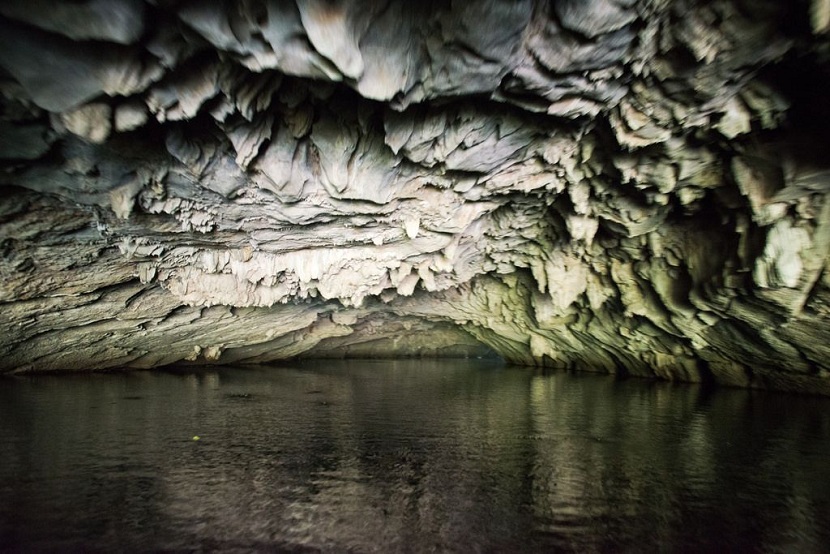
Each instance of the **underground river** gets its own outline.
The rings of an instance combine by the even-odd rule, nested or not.
[[[484,360],[310,362],[279,368],[241,368],[4,378],[0,384],[0,549],[5,551],[74,550],[194,550],[381,551],[534,551],[755,550],[828,551],[830,542],[830,399],[746,390],[722,389],[504,366]]]

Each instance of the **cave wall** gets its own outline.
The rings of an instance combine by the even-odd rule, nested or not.
[[[498,355],[518,363],[830,394],[830,277],[825,270],[830,244],[830,162],[826,152],[829,2],[642,0],[359,2],[315,0],[226,2],[111,0],[60,3],[12,0],[0,5],[0,229],[0,371],[17,373],[68,369],[147,368],[176,363],[260,363],[301,356]]]

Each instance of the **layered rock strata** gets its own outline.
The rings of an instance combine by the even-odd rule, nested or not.
[[[304,356],[498,355],[517,363],[830,394],[830,276],[826,270],[830,240],[830,162],[826,154],[829,3],[727,0],[519,0],[452,2],[282,0],[234,2],[99,0],[60,3],[8,0],[0,8],[0,276],[0,370],[14,373],[69,369],[146,368],[178,363],[257,363]]]

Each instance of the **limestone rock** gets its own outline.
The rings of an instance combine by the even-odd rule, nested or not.
[[[114,116],[114,127],[117,132],[124,132],[133,130],[141,127],[147,122],[148,116],[145,108],[142,104],[134,103],[126,103],[118,106],[115,111]]]
[[[41,29],[57,33],[76,40],[99,40],[122,44],[131,44],[137,41],[144,30],[144,19],[145,5],[139,0],[87,0],[80,2],[54,2],[47,0],[5,0],[0,8],[0,12],[3,16],[33,25]]]
[[[109,135],[111,130],[111,109],[108,105],[99,103],[89,103],[70,112],[62,114],[61,119],[63,124],[68,131],[92,143],[101,143],[105,142]]]
[[[48,138],[48,128],[40,124],[24,124],[0,121],[0,159],[11,160],[32,160],[37,159],[44,155],[49,149],[51,142]]]
[[[265,363],[298,356],[500,355],[510,362],[660,378],[830,394],[830,171],[825,150],[829,115],[821,93],[830,83],[826,38],[826,3],[724,0],[479,0],[449,3],[320,1],[251,2],[6,2],[0,9],[0,216],[0,372],[158,367],[166,364]]]

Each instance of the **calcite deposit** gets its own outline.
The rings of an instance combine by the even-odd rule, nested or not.
[[[215,364],[263,363],[301,356],[500,356],[512,363],[830,394],[830,200],[827,91],[830,84],[830,2],[765,0],[513,0],[444,1],[252,0],[219,2],[165,0],[5,0],[0,6],[0,370],[10,373],[155,367],[178,363]]]

